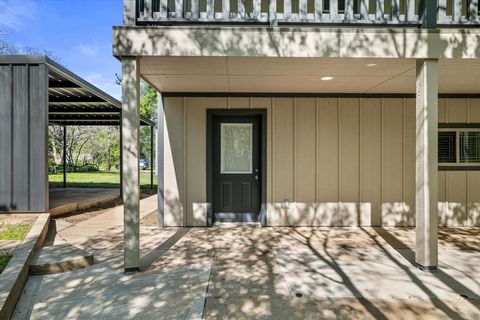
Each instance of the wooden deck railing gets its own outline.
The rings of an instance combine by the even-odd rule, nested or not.
[[[222,23],[226,24],[249,23],[263,23],[272,25],[293,23],[318,24],[393,24],[416,25],[420,24],[423,16],[421,6],[424,0],[124,0],[128,1],[136,1],[136,22],[141,24],[184,23]],[[480,24],[478,13],[479,9],[478,0],[437,0],[437,25],[467,25]]]

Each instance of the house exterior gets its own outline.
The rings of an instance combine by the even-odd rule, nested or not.
[[[413,1],[269,0],[176,0],[123,0],[124,24],[113,29],[113,53],[123,64],[123,143],[125,222],[125,270],[138,270],[139,252],[138,124],[139,82],[143,78],[163,95],[159,107],[159,200],[159,222],[165,226],[210,226],[217,221],[258,221],[264,226],[416,226],[416,261],[422,269],[431,270],[437,267],[437,226],[480,226],[480,34],[477,2],[443,0],[418,2]]]

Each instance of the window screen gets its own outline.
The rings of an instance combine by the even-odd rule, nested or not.
[[[438,163],[456,163],[456,132],[438,132]]]
[[[460,132],[460,162],[465,163],[480,163],[480,132]]]

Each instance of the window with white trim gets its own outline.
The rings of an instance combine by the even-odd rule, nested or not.
[[[448,128],[440,128],[438,135],[438,160],[439,166],[450,166],[454,167],[469,166],[480,166],[480,129],[476,128],[471,129],[469,128],[454,129]]]

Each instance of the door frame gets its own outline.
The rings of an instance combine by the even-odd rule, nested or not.
[[[206,188],[207,194],[207,226],[212,226],[214,222],[213,207],[213,170],[212,166],[213,154],[213,148],[212,144],[213,140],[213,118],[216,116],[259,116],[261,125],[260,132],[260,146],[261,152],[260,156],[261,166],[261,182],[260,193],[261,207],[259,215],[259,219],[262,226],[266,226],[267,218],[267,201],[266,196],[267,192],[267,108],[262,108],[260,109],[207,109],[206,164],[206,180],[207,184]]]

